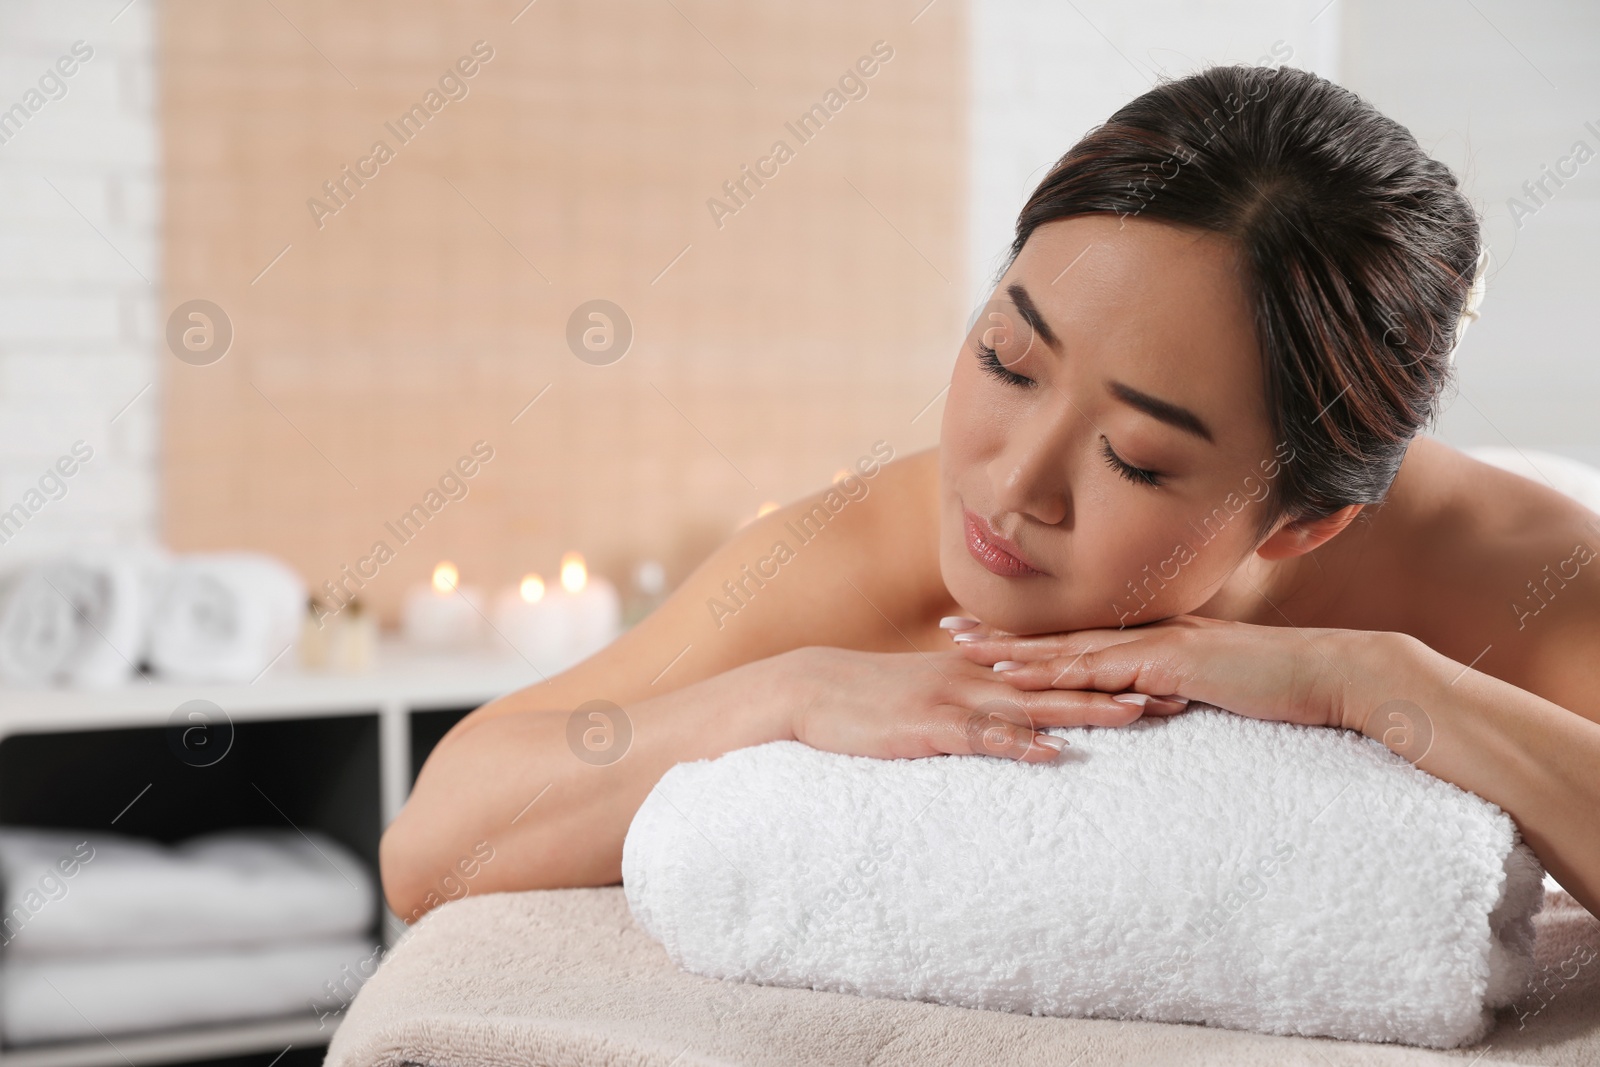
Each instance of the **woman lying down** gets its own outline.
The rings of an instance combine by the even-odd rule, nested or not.
[[[581,665],[473,711],[440,742],[382,843],[382,882],[394,912],[411,920],[443,900],[458,860],[491,841],[495,859],[476,868],[473,892],[616,884],[625,836],[636,809],[670,766],[784,738],[835,752],[893,760],[966,753],[1037,762],[1058,758],[1057,726],[1117,727],[1204,701],[1239,715],[1359,731],[1508,812],[1545,866],[1591,913],[1600,915],[1600,667],[1600,517],[1554,490],[1484,464],[1426,436],[1484,278],[1480,224],[1449,168],[1427,156],[1409,132],[1348,91],[1302,70],[1218,67],[1149,90],[1084,137],[1051,170],[1021,211],[1008,265],[954,361],[938,448],[858,466],[848,507],[823,491],[748,523],[691,575],[656,612]],[[600,759],[568,742],[571,711],[594,699],[620,705],[626,750]]]

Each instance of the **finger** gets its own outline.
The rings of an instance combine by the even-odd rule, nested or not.
[[[984,692],[982,699],[970,704],[976,710],[1028,725],[1035,730],[1056,727],[1094,726],[1113,727],[1125,726],[1141,717],[1145,711],[1144,705],[1116,700],[1114,694],[1105,692],[1049,689],[1036,692],[1006,691],[1003,687]]]
[[[996,629],[976,620],[965,620],[972,622],[973,625],[956,629],[952,628],[951,637],[958,647],[965,644],[1013,636],[1007,632]],[[943,619],[940,626],[944,625]]]
[[[1183,671],[1175,664],[1173,650],[1141,646],[1117,645],[1064,658],[1043,659],[1035,662],[1000,661],[994,673],[996,679],[1021,691],[1070,690],[1090,690],[1123,696],[1129,703],[1158,697],[1178,701],[1188,696],[1183,690]],[[1151,710],[1172,710],[1163,706]]]
[[[1040,733],[1024,722],[1019,722],[1006,715],[952,705],[942,705],[934,708],[935,716],[924,728],[924,741],[933,751],[955,755],[987,755],[1022,762],[1049,762],[1055,760],[1067,743],[1064,739]]]
[[[1046,657],[1031,661],[999,660],[991,665],[994,679],[1022,691],[1037,691],[1057,689],[1099,688],[1080,684],[1082,679],[1087,676],[1086,662],[1092,653],[1084,650],[1072,656]],[[1106,687],[1108,692],[1118,692],[1132,687],[1116,675],[1117,684]],[[1111,677],[1103,672],[1102,677]]]
[[[1166,697],[1136,692],[1126,692],[1111,695],[1111,699],[1116,702],[1139,707],[1145,715],[1169,715],[1179,713],[1188,709],[1189,699],[1179,696]]]
[[[970,660],[991,665],[1003,661],[1031,661],[1075,655],[1141,639],[1144,635],[1136,631],[1097,630],[1043,635],[1023,636],[975,631],[960,635],[960,651]]]

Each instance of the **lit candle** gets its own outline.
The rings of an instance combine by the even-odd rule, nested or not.
[[[405,637],[416,644],[437,647],[457,647],[477,642],[481,637],[481,594],[474,588],[460,586],[459,569],[450,561],[442,561],[434,569],[430,586],[418,585],[408,590],[403,607],[402,624]]]
[[[542,673],[549,674],[565,669],[567,624],[563,605],[556,604],[540,574],[529,573],[523,577],[517,587],[503,591],[496,600],[493,622],[496,633],[518,653]]]
[[[568,652],[572,662],[576,663],[598,651],[612,641],[620,631],[621,615],[621,601],[615,586],[602,577],[589,575],[583,557],[578,552],[568,552],[563,557],[561,567],[561,584],[568,603],[568,614],[570,622]]]
[[[589,576],[581,554],[570,552],[563,556],[559,583],[551,588],[536,573],[525,576],[517,588],[504,591],[497,600],[494,623],[499,634],[542,673],[557,673],[581,661],[613,640],[620,629],[621,612],[620,599],[614,587],[603,578]]]

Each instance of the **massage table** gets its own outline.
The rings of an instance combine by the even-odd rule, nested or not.
[[[331,1042],[325,1067],[485,1067],[507,1065],[682,1067],[731,1064],[871,1065],[878,1067],[1005,1064],[1098,1067],[1123,1064],[1422,1067],[1532,1064],[1561,1067],[1600,1066],[1600,924],[1565,893],[1548,890],[1536,922],[1540,992],[1501,1012],[1486,1040],[1451,1051],[1239,1032],[1196,1025],[1025,1016],[913,1001],[870,999],[839,993],[719,981],[684,972],[635,924],[620,886],[474,895],[441,906],[409,930],[350,1006]]]

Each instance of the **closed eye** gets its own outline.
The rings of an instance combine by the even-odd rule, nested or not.
[[[1009,385],[1026,387],[1036,384],[1033,380],[1010,370],[1002,364],[996,349],[981,342],[975,342],[975,349],[980,363],[991,376]]]
[[[1143,485],[1158,486],[1162,484],[1162,475],[1158,472],[1136,467],[1127,463],[1118,456],[1112,448],[1107,438],[1102,435],[1102,453],[1108,465],[1128,481]]]

